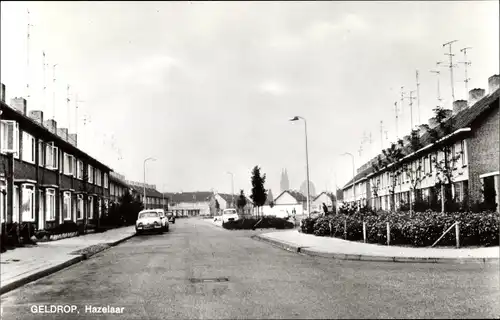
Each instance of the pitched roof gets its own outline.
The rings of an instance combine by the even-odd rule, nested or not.
[[[164,196],[169,199],[170,202],[180,203],[182,202],[193,203],[191,202],[209,201],[209,200],[213,193],[209,191],[201,191],[199,192],[191,192],[169,193],[164,193]]]
[[[307,197],[300,192],[299,191],[291,190],[284,190],[279,196],[275,198],[275,201],[279,198],[285,193],[287,193],[290,195],[299,202],[303,202],[307,201]]]
[[[335,197],[336,198],[334,194],[333,193],[325,192],[326,191],[322,192],[317,196],[315,197],[313,201],[316,201],[320,196],[324,194],[328,196],[332,201],[335,201]]]
[[[118,177],[114,175],[110,174],[109,177],[109,181],[111,182],[115,182],[113,183],[119,184],[123,186],[128,186],[128,185],[125,181]]]
[[[145,189],[147,198],[148,197],[151,197],[162,198],[162,193],[161,193],[157,190],[152,188],[146,187]],[[144,191],[143,187],[142,187],[135,185],[130,185],[131,190],[132,189],[139,194],[142,195]]]
[[[451,128],[451,132],[464,128],[469,127],[474,124],[478,120],[482,118],[480,117],[488,111],[499,107],[500,88],[481,99],[472,106],[462,110],[445,121],[445,124]],[[354,179],[350,179],[344,186],[343,189],[350,187],[353,183],[353,181],[359,181],[375,171],[371,166],[355,175]],[[433,143],[433,139],[430,133],[426,131],[420,138],[420,143],[423,148]],[[412,153],[411,149],[409,145],[405,145],[403,148],[403,155],[408,155]],[[447,135],[439,128],[434,128],[438,134],[438,139]],[[379,155],[383,158],[382,154]]]
[[[36,135],[40,134],[43,135],[44,139],[48,139],[57,142],[59,146],[67,150],[77,157],[83,157],[87,159],[92,166],[98,166],[99,169],[103,169],[107,171],[112,171],[112,169],[103,163],[88,154],[81,149],[73,145],[56,134],[50,131],[44,126],[34,120],[28,116],[11,107],[4,101],[0,101],[0,108],[5,114],[7,116],[18,122],[22,125],[31,127],[35,132],[29,132]],[[2,119],[4,116],[2,114]]]

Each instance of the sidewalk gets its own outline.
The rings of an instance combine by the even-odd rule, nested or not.
[[[96,253],[106,249],[130,238],[135,235],[135,226],[131,226],[108,230],[102,233],[95,233],[48,242],[41,242],[34,246],[16,248],[0,254],[0,294],[10,291],[23,285],[60,270],[85,259]],[[89,252],[76,252],[81,250]]]
[[[318,256],[344,260],[380,261],[403,262],[426,262],[439,263],[494,262],[499,263],[500,247],[496,247],[460,249],[448,248],[417,248],[377,245],[343,240],[338,238],[324,237],[300,233],[297,229],[292,231],[266,233],[264,234],[253,236],[254,239],[264,241],[289,251],[297,252],[307,254],[313,256]]]

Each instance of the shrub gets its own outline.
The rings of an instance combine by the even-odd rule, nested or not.
[[[357,213],[351,214],[342,214],[314,219],[307,218],[302,220],[301,232],[322,236],[332,236],[344,239],[344,224],[347,225],[346,239],[353,241],[363,241],[363,222],[366,222],[366,234],[368,243],[387,244],[387,221],[390,225],[391,245],[409,245],[417,247],[425,247],[430,246],[451,226],[458,220],[460,224],[460,246],[499,246],[499,232],[500,214],[495,212],[483,212],[479,213],[467,212],[443,213],[428,210],[424,212],[416,212],[411,215],[407,212],[381,212],[366,214]],[[455,231],[451,230],[439,241],[438,246],[455,246]]]
[[[294,223],[281,218],[273,217],[265,217],[261,219],[256,218],[252,217],[247,219],[241,219],[234,221],[230,221],[223,224],[224,229],[232,229],[248,230],[253,229],[256,224],[260,221],[256,228],[268,228],[285,229],[289,229],[294,228]]]

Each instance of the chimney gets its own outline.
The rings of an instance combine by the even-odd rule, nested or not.
[[[43,111],[35,110],[29,112],[29,117],[39,124],[43,125]]]
[[[453,102],[453,115],[455,115],[457,114],[464,109],[468,108],[467,107],[467,101],[463,100],[457,100]]]
[[[420,125],[418,128],[419,134],[422,135],[426,133],[427,131],[427,126],[425,125]]]
[[[6,97],[5,90],[5,86],[2,82],[0,88],[1,103],[2,102],[6,103],[4,102],[6,102],[5,95]]]
[[[66,128],[58,128],[57,133],[57,135],[61,137],[63,140],[68,141],[68,129]]]
[[[71,134],[69,134],[68,137],[69,143],[76,147],[77,147],[77,134],[75,133]]]
[[[448,109],[444,109],[445,116],[444,121],[448,120],[453,114],[453,110]]]
[[[429,119],[428,124],[430,128],[433,128],[437,126],[438,124],[436,117],[433,117]]]
[[[410,143],[411,141],[411,135],[407,135],[403,137],[404,144]]]
[[[469,106],[471,107],[484,97],[485,93],[485,90],[483,89],[476,88],[469,91]]]
[[[500,76],[498,75],[493,75],[488,79],[489,87],[489,94],[491,94],[500,88]]]
[[[24,115],[26,115],[27,111],[27,102],[24,98],[20,97],[16,97],[16,98],[11,99],[11,107],[20,112]]]
[[[51,133],[56,134],[57,134],[57,122],[53,119],[49,119],[44,122],[44,125]]]

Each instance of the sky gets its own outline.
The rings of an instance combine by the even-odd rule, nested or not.
[[[231,192],[231,177],[234,176],[234,189],[251,193],[251,169],[257,164],[267,176],[266,185],[278,196],[281,170],[287,168],[291,188],[298,189],[307,176],[304,121],[290,122],[290,118],[301,115],[307,122],[309,174],[317,191],[334,190],[352,177],[352,158],[341,154],[352,153],[356,168],[396,140],[395,102],[399,103],[398,135],[409,134],[412,109],[414,125],[426,123],[437,103],[437,76],[430,70],[440,70],[442,105],[451,109],[452,99],[447,42],[459,40],[452,44],[455,100],[466,98],[463,47],[472,47],[467,51],[469,88],[488,88],[488,77],[499,73],[499,1],[377,2],[294,2],[29,2],[1,2],[1,80],[6,86],[7,100],[19,96],[28,97],[28,110],[43,110],[45,119],[55,117],[59,127],[69,127],[70,132],[77,132],[80,148],[131,180],[143,181],[144,159],[154,157],[146,165],[146,181],[162,191],[206,191]],[[406,95],[417,89],[416,70],[419,74],[419,100],[414,100],[411,110],[408,97],[400,104],[401,86]],[[364,143],[362,153],[358,153],[364,137],[371,134],[373,141]],[[446,63],[436,67],[438,60]]]

